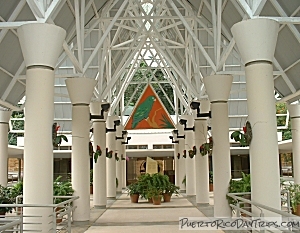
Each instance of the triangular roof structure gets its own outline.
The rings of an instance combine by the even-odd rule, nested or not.
[[[170,129],[175,128],[174,124],[172,120],[161,101],[150,84],[146,88],[137,103],[131,115],[128,119],[125,125],[125,130],[142,129]]]

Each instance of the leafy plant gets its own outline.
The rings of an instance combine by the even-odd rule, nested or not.
[[[118,188],[119,182],[118,183],[118,178],[116,178],[116,188]]]
[[[20,181],[17,183],[13,186],[12,185],[10,192],[11,192],[11,196],[16,202],[16,198],[19,196],[23,195],[23,181]],[[19,202],[18,204],[23,204]]]
[[[119,154],[115,153],[115,160],[118,161],[119,161],[120,158],[117,156]]]
[[[174,194],[178,195],[179,194],[179,190],[180,188],[174,184],[170,182],[169,182],[166,187],[164,193],[166,193],[170,195]]]
[[[66,136],[62,134],[58,135],[58,131],[60,127],[60,126],[56,124],[58,123],[53,123],[52,130],[52,142],[54,147],[59,147],[62,142],[63,139],[66,142],[68,142],[68,140]]]
[[[243,132],[237,131],[232,132],[231,136],[232,137],[230,138],[235,140],[235,142],[240,142],[240,144],[242,147],[249,146],[251,142],[252,138],[252,130],[251,125],[249,121],[247,121],[245,126],[243,128]]]
[[[288,188],[290,195],[290,199],[291,205],[293,209],[294,212],[298,211],[297,210],[297,205],[300,205],[300,184],[290,183],[290,186],[289,184]]]
[[[53,184],[53,196],[72,196],[74,192],[71,182],[69,180],[65,181],[61,181],[62,176],[58,176],[55,180]],[[55,198],[55,204],[57,204],[62,202],[66,199],[59,198]]]
[[[251,192],[251,181],[250,174],[246,174],[242,172],[242,178],[239,180],[235,180],[231,179],[229,183],[228,192],[229,193],[240,193]],[[233,198],[227,196],[228,203],[231,204],[235,205],[238,201],[233,199]]]
[[[213,172],[211,171],[209,171],[209,183],[213,183]]]
[[[183,183],[186,187],[186,175],[185,175],[182,181],[182,185]]]
[[[180,153],[177,154],[177,159],[180,159]]]
[[[97,163],[98,157],[102,155],[102,151],[99,145],[97,145],[97,148],[95,152],[94,153],[94,159],[95,163]]]
[[[213,141],[212,137],[209,137],[209,142],[203,143],[200,147],[200,153],[203,157],[204,156],[208,154],[210,156],[212,155],[213,145]]]
[[[128,195],[139,194],[140,194],[140,187],[138,183],[139,182],[134,182],[136,183],[133,183],[127,186],[126,190],[128,193]]]
[[[14,199],[11,194],[11,188],[9,187],[5,187],[1,185],[0,186],[0,204],[12,204],[14,203]],[[0,213],[3,213],[12,212],[12,207],[0,207]]]
[[[109,152],[107,147],[106,150],[106,157],[108,158],[112,158],[113,151],[112,150],[110,151]]]
[[[183,153],[183,158],[186,158],[186,150],[184,150]]]
[[[194,146],[193,145],[193,149],[188,151],[190,159],[191,158],[192,158],[196,155],[197,151],[196,147]]]

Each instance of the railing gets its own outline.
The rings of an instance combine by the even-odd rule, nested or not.
[[[270,207],[267,206],[245,198],[240,196],[244,196],[252,193],[248,192],[246,193],[228,193],[227,196],[232,198],[236,201],[237,201],[236,205],[230,204],[230,207],[236,212],[236,216],[244,219],[245,221],[250,220],[254,217],[258,217],[263,218],[265,217],[265,213],[263,212],[267,211],[275,214],[281,217],[293,220],[297,219],[299,222],[299,216],[294,215],[288,212],[287,212]],[[286,230],[282,230],[282,232],[291,232],[300,231],[300,227],[296,225],[291,225],[293,226],[289,226]],[[253,208],[255,208],[258,210],[259,214],[255,213],[252,212]],[[287,196],[288,205],[288,209],[290,210],[289,199],[289,193]],[[243,207],[247,203],[249,207],[247,209]],[[268,230],[265,231],[273,232],[274,231]],[[247,231],[250,232],[254,232],[252,231]]]
[[[37,230],[32,226],[41,224],[42,215],[23,215],[23,208],[33,208],[37,209],[41,208],[41,210],[47,208],[51,209],[51,214],[47,217],[49,217],[49,226],[50,232],[56,233],[61,232],[66,232],[71,233],[72,212],[75,210],[76,206],[73,205],[74,200],[78,199],[78,196],[55,196],[53,201],[57,198],[66,200],[58,204],[40,205],[30,204],[0,204],[0,207],[12,208],[12,213],[8,213],[4,216],[0,216],[0,232],[23,232],[23,228],[26,228],[26,231],[46,232],[42,230]],[[21,195],[17,199],[17,203],[20,201]],[[40,212],[36,210],[37,214]],[[34,229],[27,229],[31,227]]]

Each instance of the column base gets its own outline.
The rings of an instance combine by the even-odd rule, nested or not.
[[[116,197],[107,197],[107,200],[116,200]]]
[[[72,224],[74,224],[76,226],[81,226],[89,224],[90,221],[73,221]]]
[[[95,205],[94,208],[97,209],[106,209],[106,205],[100,205],[102,206],[98,205]]]

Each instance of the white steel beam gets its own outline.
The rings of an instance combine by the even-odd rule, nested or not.
[[[85,73],[88,67],[91,63],[94,58],[98,52],[98,51],[102,45],[105,39],[108,35],[114,25],[114,24],[118,19],[126,5],[127,5],[128,1],[129,0],[124,0],[124,1],[113,18],[113,19],[108,26],[106,30],[100,40],[96,46],[94,51],[93,52],[90,56],[83,68],[83,73]]]

